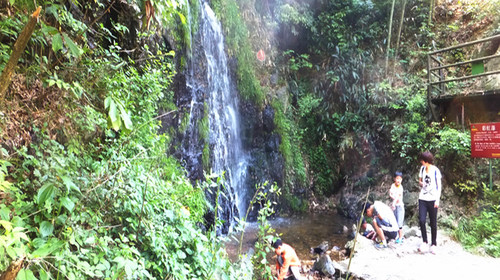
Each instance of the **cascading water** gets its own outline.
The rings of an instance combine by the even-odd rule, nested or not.
[[[238,103],[238,95],[230,77],[227,58],[224,48],[224,39],[220,23],[209,5],[204,0],[200,0],[199,31],[193,37],[197,42],[193,51],[193,55],[186,72],[186,88],[190,95],[189,110],[190,114],[189,125],[183,139],[183,158],[189,172],[196,172],[202,165],[202,151],[199,143],[204,140],[200,138],[200,120],[208,113],[210,164],[212,172],[219,175],[224,174],[223,186],[221,190],[224,195],[219,196],[219,218],[226,221],[221,232],[226,233],[232,230],[234,220],[241,217],[246,212],[246,177],[248,158],[247,153],[243,150],[240,135]],[[204,70],[200,69],[200,65],[204,65]]]

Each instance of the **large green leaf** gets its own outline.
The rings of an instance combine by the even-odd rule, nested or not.
[[[79,189],[73,182],[69,177],[63,176],[61,178],[63,182],[66,187],[67,194],[68,193],[72,190],[74,190],[78,192],[79,193],[81,193]]]
[[[16,280],[37,280],[37,278],[36,278],[31,270],[23,269],[21,269],[18,274],[16,278]]]
[[[52,47],[53,51],[57,53],[57,52],[63,48],[63,41],[61,36],[58,32],[58,34],[55,34],[52,38]]]
[[[2,220],[0,220],[0,225],[2,225],[4,229],[8,232],[10,232],[12,229],[12,223],[8,221]]]
[[[47,200],[50,199],[54,196],[56,189],[54,185],[50,184],[46,184],[39,189],[37,196],[37,202],[40,206],[41,205]]]
[[[123,121],[126,128],[130,130],[131,130],[133,126],[129,115],[123,107],[123,106],[120,105],[118,106],[120,110],[120,115]]]
[[[83,52],[74,42],[66,33],[63,33],[64,41],[69,49],[71,54],[75,57],[79,57]]]
[[[5,205],[1,205],[0,212],[0,219],[5,220],[10,220],[10,210],[7,206],[6,208]]]
[[[50,239],[43,245],[32,253],[32,257],[35,258],[44,257],[59,249],[63,247],[64,243],[64,242],[59,240],[55,238],[51,238],[53,239]]]
[[[53,224],[47,221],[42,221],[40,225],[40,232],[42,236],[42,237],[46,237],[52,234],[54,229],[54,228]]]
[[[63,197],[61,200],[61,205],[65,207],[69,212],[72,212],[74,208],[75,204],[69,197]]]
[[[105,109],[108,109],[112,101],[113,101],[111,96],[107,96],[109,97],[106,97],[104,101]]]
[[[50,272],[45,271],[42,267],[39,272],[39,276],[40,280],[47,280],[52,279],[50,273]]]
[[[119,118],[119,117],[116,104],[114,100],[110,98],[108,102],[109,106],[109,110],[108,114],[111,120],[111,122],[116,122]]]

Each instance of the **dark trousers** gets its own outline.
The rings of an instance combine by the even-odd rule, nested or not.
[[[429,215],[430,224],[431,230],[431,245],[437,245],[437,210],[439,209],[434,207],[435,201],[429,201],[419,200],[419,223],[421,231],[422,237],[423,242],[427,243],[428,241],[427,237],[426,224],[427,212]]]

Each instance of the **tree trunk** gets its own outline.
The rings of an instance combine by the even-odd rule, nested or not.
[[[0,280],[12,280],[16,279],[18,273],[21,269],[25,259],[25,257],[22,257],[17,260],[12,262],[5,272],[3,272],[0,276]]]
[[[388,65],[390,50],[391,35],[392,31],[392,26],[393,16],[394,12],[395,0],[393,0],[391,10],[389,22],[387,46],[386,56],[385,69],[385,73],[387,77],[388,71]]]
[[[10,84],[12,75],[15,67],[27,44],[32,34],[38,19],[42,7],[38,7],[36,11],[32,14],[29,21],[22,31],[15,43],[13,47],[12,53],[0,77],[0,104],[3,104],[4,96],[7,89]]]
[[[435,1],[436,0],[430,0],[429,14],[428,25],[429,26],[431,25],[433,16],[433,12]]]
[[[404,19],[406,3],[406,0],[403,0],[403,6],[402,8],[400,21],[398,30],[397,43],[396,41],[395,56],[397,60],[398,49],[399,51],[400,38],[402,30]]]

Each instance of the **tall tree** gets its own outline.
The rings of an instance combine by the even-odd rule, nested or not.
[[[388,32],[387,47],[386,55],[385,68],[385,74],[387,77],[388,69],[388,65],[390,50],[391,35],[392,31],[392,26],[393,16],[394,12],[395,0],[393,0],[392,3],[391,11],[390,15]]]
[[[4,94],[10,84],[13,73],[19,59],[23,53],[26,46],[33,32],[39,17],[39,15],[42,7],[38,7],[36,11],[32,14],[28,22],[20,34],[13,47],[12,53],[0,77],[0,103],[3,103]]]
[[[435,0],[430,0],[429,12],[428,25],[429,25],[429,27],[432,22],[433,13],[433,9],[435,4]]]
[[[404,21],[405,12],[406,4],[407,1],[405,0],[403,0],[403,4],[401,12],[400,22],[399,23],[398,33],[396,45],[395,52],[395,56],[397,59],[397,55],[399,48],[401,34]]]

